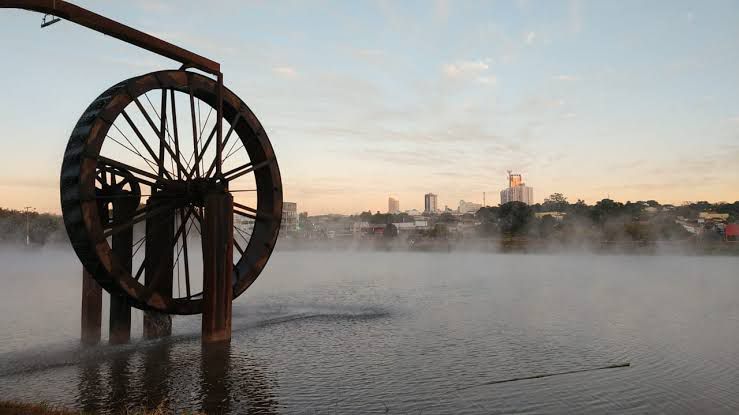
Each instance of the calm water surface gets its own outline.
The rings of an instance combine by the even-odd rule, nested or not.
[[[739,259],[730,257],[572,256],[413,253],[277,252],[253,287],[235,302],[233,342],[226,349],[201,349],[198,317],[176,317],[173,337],[159,341],[134,340],[131,345],[78,348],[80,277],[79,265],[71,251],[48,249],[30,252],[0,246],[0,398],[49,402],[91,411],[114,412],[123,407],[157,406],[217,413],[624,413],[738,413],[739,403]],[[488,381],[546,373],[590,368],[630,361],[631,367],[485,386]],[[133,336],[141,336],[141,313],[134,312]]]

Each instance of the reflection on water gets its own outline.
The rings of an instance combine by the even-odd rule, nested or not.
[[[231,346],[226,344],[201,346],[200,353],[194,353],[199,344],[177,344],[165,339],[145,346],[140,350],[131,348],[84,358],[77,363],[79,392],[75,406],[89,413],[116,413],[125,409],[153,409],[161,406],[178,412],[184,410],[200,410],[208,414],[244,413],[278,413],[279,406],[272,392],[274,383],[254,361],[247,358],[232,359]],[[241,376],[232,376],[237,371]],[[174,361],[183,357],[185,361]],[[192,359],[193,354],[200,359]]]

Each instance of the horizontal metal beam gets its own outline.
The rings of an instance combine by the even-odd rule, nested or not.
[[[0,0],[0,8],[18,8],[53,15],[78,24],[99,32],[174,60],[191,67],[216,75],[220,74],[220,64],[204,57],[145,33],[65,1],[59,0]]]

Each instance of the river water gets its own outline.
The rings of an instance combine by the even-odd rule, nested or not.
[[[229,414],[258,413],[457,413],[738,413],[739,403],[739,258],[593,255],[503,255],[471,253],[277,252],[258,281],[234,305],[234,331],[230,347],[203,350],[199,338],[200,317],[175,317],[173,337],[156,341],[141,341],[141,312],[134,311],[132,344],[81,349],[78,345],[81,275],[76,257],[66,249],[45,249],[31,252],[2,247],[0,251],[0,398],[49,403],[103,413],[146,406]],[[491,381],[592,368],[628,362],[630,367],[487,385]]]

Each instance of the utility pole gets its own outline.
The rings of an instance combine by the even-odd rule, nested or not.
[[[29,246],[30,244],[30,220],[29,216],[31,210],[35,210],[33,207],[29,206],[25,206],[24,209],[25,209],[26,217],[26,245]]]
[[[483,207],[486,207],[486,192],[483,192]]]

